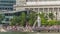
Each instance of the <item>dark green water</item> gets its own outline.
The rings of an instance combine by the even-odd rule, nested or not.
[[[60,34],[60,33],[35,33],[37,32],[33,33],[30,33],[26,32],[28,33],[24,32],[0,32],[0,34]]]

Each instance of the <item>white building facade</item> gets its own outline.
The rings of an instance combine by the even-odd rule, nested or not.
[[[60,20],[60,0],[17,0],[16,3],[15,7],[13,7],[17,10],[15,11],[23,10],[27,10],[25,9],[30,10],[32,10],[36,12],[39,12],[37,11],[47,13],[49,14],[51,12],[55,13],[53,14],[57,16],[54,17],[57,17],[58,20]],[[56,13],[57,13],[58,14],[56,14]]]

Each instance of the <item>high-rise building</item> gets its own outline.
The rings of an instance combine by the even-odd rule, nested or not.
[[[11,11],[13,10],[13,5],[17,4],[16,3],[16,0],[0,0],[0,10],[4,10]]]
[[[9,23],[9,20],[13,17],[12,14],[14,12],[14,8],[13,8],[15,4],[16,6],[16,0],[0,0],[0,14],[4,15],[5,17],[2,22],[3,23]]]

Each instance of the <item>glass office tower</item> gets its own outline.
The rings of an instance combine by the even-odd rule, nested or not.
[[[0,0],[0,12],[3,11],[12,11],[13,13],[13,6],[16,5],[16,0]],[[5,13],[2,14],[5,16],[4,20],[2,20],[2,23],[9,23],[9,19],[13,17],[9,15],[11,14],[5,12]]]
[[[16,3],[16,0],[0,0],[0,10],[4,10],[11,11],[13,10],[13,5],[17,4]]]

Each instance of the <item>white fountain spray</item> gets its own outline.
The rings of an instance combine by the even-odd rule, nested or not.
[[[41,19],[39,15],[40,12],[38,12],[37,20],[38,26],[39,28],[41,25]]]

